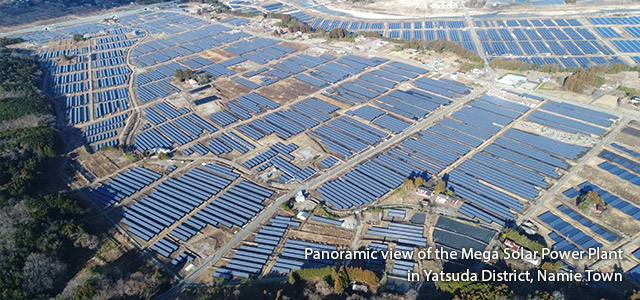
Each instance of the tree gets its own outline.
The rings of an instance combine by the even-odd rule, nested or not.
[[[175,69],[174,78],[178,81],[184,81],[185,75],[184,76],[184,71],[181,69],[177,69],[176,71]]]
[[[581,69],[566,78],[563,84],[563,89],[577,93],[582,93],[587,86],[599,86],[605,83],[604,78],[596,75],[601,72],[605,72],[605,70],[601,68],[596,68],[594,67],[589,70]]]
[[[185,80],[187,78],[193,78],[194,75],[192,70],[188,69],[184,70],[180,69],[177,69],[174,74],[174,78],[178,81],[181,82]]]
[[[342,28],[333,28],[329,33],[329,38],[332,39],[342,39],[348,36],[349,34],[349,33],[346,29]]]
[[[549,262],[545,262],[541,265],[541,269],[551,273],[554,272],[558,272],[562,267],[563,266],[561,262],[558,261],[554,263]]]
[[[99,242],[98,239],[95,235],[91,235],[86,233],[83,233],[79,235],[74,244],[75,246],[90,249],[94,249],[98,246]]]
[[[54,259],[43,253],[31,253],[27,258],[22,271],[23,281],[23,287],[33,294],[37,294],[46,290],[52,289],[56,283],[60,281],[63,277],[66,266],[62,263]]]
[[[599,205],[604,206],[605,204],[603,200],[598,194],[596,191],[590,191],[586,193],[579,196],[576,201],[580,209],[586,209],[593,205]]]
[[[440,193],[444,193],[446,190],[446,184],[444,180],[440,180],[434,187],[434,192],[438,194]]]
[[[355,281],[364,283],[368,285],[372,291],[377,291],[380,280],[374,272],[370,270],[365,270],[361,268],[351,267],[346,267],[348,282]]]
[[[85,41],[85,39],[84,35],[80,34],[74,34],[73,37],[74,41],[78,42],[83,41]]]
[[[349,284],[349,280],[347,272],[345,268],[346,267],[341,267],[336,276],[334,283],[334,290],[336,294],[342,294]]]
[[[405,178],[403,184],[407,189],[411,190],[415,188],[413,180],[409,178]]]
[[[208,74],[203,72],[197,75],[196,76],[196,80],[198,83],[198,84],[202,85],[210,83],[211,80],[209,75]]]
[[[456,296],[457,299],[492,299],[510,297],[513,295],[513,291],[509,290],[508,286],[504,284],[494,284],[486,282],[475,282],[453,281],[436,281],[436,287],[441,290]]]
[[[4,47],[5,46],[20,43],[25,41],[21,38],[12,38],[2,37],[4,38],[0,38],[0,47]]]
[[[414,177],[414,184],[416,187],[424,185],[426,182],[424,178],[420,177],[416,177],[415,179]]]
[[[290,14],[284,14],[281,16],[281,20],[282,24],[287,25],[293,20],[293,19]]]

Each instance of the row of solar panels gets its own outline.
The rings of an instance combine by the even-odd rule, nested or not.
[[[181,91],[178,88],[169,83],[169,80],[164,80],[145,85],[137,88],[136,89],[138,95],[138,99],[143,102],[148,102],[159,98],[163,98],[168,96],[173,93]]]
[[[130,73],[130,71],[128,67],[124,66],[120,66],[118,67],[117,67],[102,69],[95,71],[94,72],[94,77],[95,79],[100,78],[113,76]]]
[[[529,41],[511,42],[490,42],[484,41],[482,44],[486,54],[492,56],[502,56],[506,55],[521,56],[546,55],[565,56],[565,55],[578,56],[577,58],[586,58],[580,56],[587,55],[597,55],[601,53],[605,55],[612,55],[615,53],[608,47],[595,41],[562,41],[558,42],[554,41],[549,41],[545,42],[539,41],[527,42]]]
[[[169,119],[170,120],[174,119],[180,116],[185,113],[188,113],[188,109],[182,108],[179,110],[175,108],[171,105],[166,102],[161,102],[149,107],[144,109],[145,113],[143,117],[148,120],[154,125],[158,125],[165,122]],[[160,112],[161,114],[157,113]]]
[[[216,138],[211,139],[206,147],[208,150],[217,155],[220,155],[225,153],[229,153],[234,150],[235,150],[243,154],[256,147],[242,138],[236,134],[232,132],[227,132],[222,134]]]
[[[598,225],[594,224],[588,220],[584,217],[567,207],[563,205],[559,205],[557,209],[579,223],[588,228],[595,233],[601,236],[606,240],[613,243],[616,239],[616,237],[612,235]]]
[[[638,174],[630,172],[625,169],[621,168],[614,164],[610,163],[606,161],[598,165],[601,168],[611,173],[612,174],[617,176],[624,180],[636,185],[640,186],[640,177]]]
[[[56,76],[53,79],[53,83],[54,85],[58,85],[76,82],[85,80],[89,79],[89,75],[87,71],[83,72],[73,73],[69,74]]]
[[[640,153],[624,146],[616,143],[612,143],[611,146],[629,154],[635,157],[640,157]]]
[[[115,100],[129,98],[127,88],[116,88],[118,89],[114,89],[106,90],[98,92],[94,92],[93,97],[94,102],[103,102]]]
[[[97,45],[92,48],[96,51],[114,50],[114,49],[131,47],[131,46],[137,42],[137,38],[132,40],[118,41],[110,43],[98,45]]]
[[[95,42],[97,45],[115,42],[118,41],[122,41],[127,40],[127,39],[126,35],[122,34],[120,35],[115,35],[98,38]],[[127,28],[120,28],[126,30],[127,30],[128,33],[131,30]]]
[[[322,167],[326,169],[328,169],[332,167],[337,163],[340,162],[336,158],[332,156],[329,156],[319,162],[318,164]]]
[[[596,40],[596,38],[591,32],[584,28],[558,28],[518,29],[520,28],[510,29],[501,28],[499,29],[490,29],[486,30],[480,29],[477,32],[481,41],[512,41],[516,40],[521,41],[540,41],[544,40],[548,41],[569,40],[577,41],[586,40]]]
[[[96,53],[91,54],[90,59],[92,61],[102,60],[111,58],[124,57],[126,53],[122,51],[124,50],[111,50],[113,51],[109,51]]]
[[[380,22],[356,22],[336,20],[317,18],[312,22],[309,20],[300,20],[303,22],[310,25],[313,29],[318,29],[320,28],[326,31],[330,31],[336,28],[343,28],[354,32],[363,31],[382,31],[386,29],[390,30],[403,28],[408,29],[414,28],[418,29],[423,28],[462,28],[466,27],[466,21],[454,20],[429,21],[403,22],[405,23],[393,22],[388,23]]]

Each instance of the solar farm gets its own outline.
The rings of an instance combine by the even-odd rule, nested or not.
[[[290,14],[315,29],[329,31],[335,28],[342,28],[354,32],[376,32],[382,36],[394,39],[422,41],[447,40],[455,43],[473,52],[486,54],[489,60],[497,58],[522,61],[530,64],[545,65],[556,65],[562,68],[587,68],[598,65],[619,64],[635,64],[639,63],[637,54],[640,50],[638,42],[638,17],[587,18],[580,20],[574,18],[564,19],[496,19],[474,20],[471,24],[463,19],[408,21],[402,22],[349,20],[317,17],[303,12],[295,12]],[[474,43],[474,35],[479,39],[481,48]]]
[[[406,251],[435,246],[455,252],[470,248],[480,251],[502,246],[496,238],[506,229],[530,222],[549,248],[559,250],[624,249],[628,256],[621,266],[625,271],[640,269],[638,234],[640,227],[640,123],[636,115],[480,80],[474,81],[430,69],[426,64],[390,55],[340,49],[314,41],[290,40],[246,29],[255,19],[234,15],[212,20],[173,7],[127,15],[111,20],[22,34],[45,71],[47,90],[65,124],[64,131],[85,156],[110,167],[96,168],[87,163],[75,166],[89,202],[103,213],[129,241],[151,256],[176,279],[186,284],[259,277],[282,278],[294,270],[345,265],[345,260],[304,258],[305,248],[323,251],[368,249]],[[344,28],[351,32],[376,32],[384,38],[408,40],[449,40],[490,60],[498,58],[568,68],[640,63],[640,17],[537,18],[433,19],[402,21],[348,19],[344,17],[322,16],[277,2],[247,12],[283,12],[318,31]],[[403,280],[409,270],[421,271],[426,262],[412,259],[369,260],[353,263]],[[610,261],[564,261],[568,269],[579,265],[605,271],[615,268]],[[585,208],[577,202],[593,190],[606,204]],[[423,182],[429,189],[444,181],[446,192],[419,194],[412,182]],[[453,271],[479,267],[482,263],[446,261],[444,267]],[[125,153],[138,159],[127,162],[112,157]],[[73,34],[82,34],[86,40],[73,42]],[[188,80],[176,79],[188,69]]]

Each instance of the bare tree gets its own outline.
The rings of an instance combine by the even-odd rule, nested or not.
[[[332,287],[324,280],[320,280],[315,284],[315,288],[318,293],[322,296],[327,296],[334,292],[333,291]]]
[[[78,237],[75,242],[75,245],[93,250],[94,249],[98,246],[99,242],[98,238],[96,236],[85,233],[81,233]]]
[[[22,271],[23,279],[23,287],[34,294],[53,288],[55,284],[63,278],[66,267],[64,264],[54,259],[43,253],[31,253],[27,258]]]
[[[405,299],[408,300],[413,300],[417,299],[418,294],[416,290],[414,289],[410,289],[405,295]]]

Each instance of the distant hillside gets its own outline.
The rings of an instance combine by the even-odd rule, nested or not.
[[[133,2],[146,4],[164,2],[163,0],[67,0],[49,0],[45,1],[37,0],[0,0],[0,27],[16,26],[44,20],[53,19],[71,15],[80,15],[98,12],[102,10],[130,4]]]

